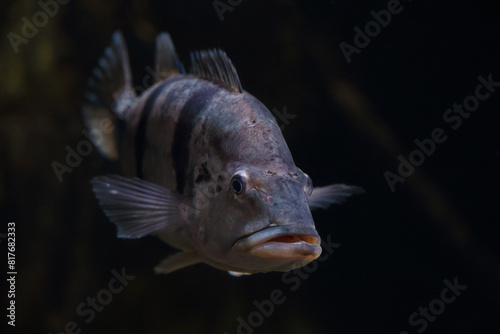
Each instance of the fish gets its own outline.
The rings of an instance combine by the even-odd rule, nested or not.
[[[194,264],[203,263],[235,275],[289,271],[306,265],[320,256],[322,250],[320,237],[316,229],[311,211],[342,202],[350,196],[364,192],[361,187],[340,184],[314,188],[310,177],[296,166],[277,122],[271,112],[255,97],[243,89],[235,68],[226,53],[219,49],[190,52],[191,64],[187,72],[178,57],[169,33],[161,33],[156,37],[155,83],[138,96],[133,86],[128,54],[122,32],[116,31],[88,81],[88,89],[84,95],[82,110],[85,125],[94,134],[105,121],[112,121],[113,130],[91,138],[101,155],[120,164],[122,173],[94,177],[91,182],[98,203],[110,221],[116,225],[118,238],[139,238],[149,235],[155,236],[176,250],[155,267],[155,272],[167,274]]]

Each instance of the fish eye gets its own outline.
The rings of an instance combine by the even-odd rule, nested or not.
[[[231,182],[231,184],[230,182],[233,192],[237,195],[239,195],[245,192],[246,188],[246,178],[245,176],[238,173],[232,177]]]
[[[306,192],[307,196],[311,196],[311,195],[313,191],[313,184],[311,178],[306,174],[305,173],[306,179],[306,183],[304,187],[304,191]]]

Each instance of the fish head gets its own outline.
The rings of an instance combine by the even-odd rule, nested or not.
[[[320,238],[316,230],[308,204],[307,197],[312,190],[312,183],[309,177],[296,167],[290,168],[253,167],[237,164],[228,168],[222,185],[220,195],[213,198],[204,215],[205,221],[201,223],[203,235],[198,244],[203,249],[200,253],[206,257],[205,262],[221,269],[250,273],[276,271],[288,271],[305,265],[317,258],[321,253]]]

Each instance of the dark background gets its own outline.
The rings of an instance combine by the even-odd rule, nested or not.
[[[63,6],[16,54],[6,35],[10,32],[21,34],[23,16],[30,20],[42,8],[35,1],[11,0],[0,4],[2,39],[0,45],[0,165],[2,234],[9,220],[17,223],[16,328],[9,327],[9,333],[62,333],[68,321],[75,321],[82,333],[237,333],[237,316],[245,319],[256,309],[252,302],[269,299],[272,290],[281,289],[287,299],[253,332],[258,333],[415,333],[422,327],[409,325],[408,317],[440,296],[446,279],[468,286],[423,332],[428,333],[500,333],[499,214],[499,140],[498,136],[500,88],[454,131],[442,119],[445,111],[474,93],[480,75],[500,82],[500,10],[495,1],[402,1],[403,10],[347,64],[339,45],[342,41],[353,45],[354,29],[374,20],[369,11],[386,9],[388,1],[243,1],[220,20],[211,1],[87,1],[73,0]],[[54,160],[64,164],[67,144],[74,149],[84,138],[79,108],[87,79],[115,29],[123,30],[128,45],[136,86],[142,86],[146,66],[153,66],[154,38],[160,32],[168,30],[185,65],[190,51],[219,46],[228,53],[237,69],[244,88],[261,100],[266,106],[298,115],[282,130],[298,166],[311,176],[316,186],[339,182],[363,186],[367,192],[341,205],[314,214],[320,235],[342,245],[293,291],[280,272],[236,278],[201,263],[166,276],[153,274],[154,265],[174,250],[152,237],[127,241],[115,238],[115,229],[98,208],[89,183],[90,177],[116,171],[117,167],[101,158],[95,150],[59,182],[51,165]],[[399,154],[407,158],[417,139],[429,138],[432,130],[441,126],[449,137],[392,193],[383,176],[385,171],[397,172]],[[112,269],[121,270],[136,277],[89,324],[75,311],[78,305],[108,286]],[[2,238],[1,251],[6,254],[6,240]]]

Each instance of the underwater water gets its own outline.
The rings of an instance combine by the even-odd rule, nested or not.
[[[500,234],[498,206],[500,170],[499,125],[500,79],[500,7],[495,1],[277,1],[267,2],[232,0],[208,1],[123,1],[13,0],[0,3],[3,39],[0,45],[0,148],[1,214],[0,245],[4,282],[1,333],[289,333],[293,334],[340,333],[500,333]],[[123,32],[129,51],[135,88],[140,93],[152,84],[155,35],[168,30],[181,60],[188,65],[190,51],[218,47],[227,52],[238,72],[243,88],[265,104],[275,114],[296,164],[312,178],[315,186],[343,183],[361,186],[367,192],[313,215],[318,233],[327,244],[320,259],[299,270],[237,277],[200,263],[167,275],[155,275],[153,267],[175,249],[154,238],[117,239],[115,227],[99,209],[89,182],[93,176],[119,172],[119,166],[102,158],[94,147],[89,153],[80,109],[86,82],[115,29]],[[55,173],[54,161],[66,167],[64,174]],[[8,233],[15,233],[15,240],[8,240]],[[78,153],[67,161],[68,152]]]

